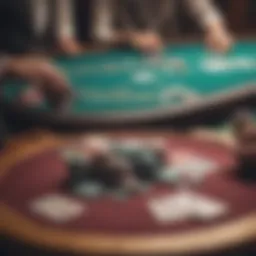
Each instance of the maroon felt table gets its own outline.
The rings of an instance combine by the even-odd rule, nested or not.
[[[203,252],[231,247],[239,243],[250,242],[256,237],[255,227],[256,221],[255,213],[256,209],[256,185],[244,183],[238,179],[235,172],[236,162],[234,149],[218,142],[191,136],[168,133],[126,132],[118,135],[132,138],[158,136],[166,138],[167,153],[170,157],[179,151],[186,150],[218,164],[218,170],[208,175],[205,181],[196,188],[196,192],[228,203],[231,212],[224,217],[209,221],[185,221],[174,223],[160,223],[152,215],[148,209],[148,201],[176,193],[175,187],[157,182],[151,189],[144,193],[125,200],[116,200],[110,197],[104,197],[93,200],[77,197],[68,193],[63,186],[68,177],[67,167],[61,157],[60,150],[70,142],[70,138],[62,138],[49,134],[39,134],[20,139],[14,143],[10,144],[0,156],[0,185],[1,215],[5,218],[1,227],[6,234],[32,244],[65,251],[75,252],[135,254]],[[57,195],[73,200],[83,207],[84,211],[79,216],[68,221],[58,222],[35,213],[30,207],[32,202],[47,195]]]

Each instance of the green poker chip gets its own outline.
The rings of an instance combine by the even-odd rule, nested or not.
[[[103,188],[99,183],[93,182],[83,182],[77,185],[73,188],[73,191],[76,195],[88,198],[97,198],[101,196],[103,192]]]
[[[179,176],[179,171],[173,168],[169,167],[166,168],[165,168],[160,172],[159,173],[159,177],[158,177],[160,181],[166,183],[171,184],[175,184],[179,182],[180,174]]]

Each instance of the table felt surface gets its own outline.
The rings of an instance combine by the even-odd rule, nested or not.
[[[63,71],[67,76],[72,86],[75,93],[74,99],[69,110],[75,115],[99,115],[109,113],[131,113],[141,111],[148,111],[186,105],[189,102],[203,99],[207,101],[208,97],[225,93],[242,90],[247,86],[256,86],[256,41],[241,41],[236,44],[228,54],[222,55],[211,52],[202,44],[195,43],[191,44],[171,45],[165,49],[163,53],[159,56],[145,56],[133,50],[112,50],[104,52],[95,52],[87,53],[77,57],[58,57],[53,60]],[[6,81],[4,88],[4,95],[8,101],[14,101],[16,96],[28,86],[20,81]],[[41,109],[48,109],[47,103],[41,107]]]
[[[61,228],[64,230],[72,232],[96,232],[119,235],[122,234],[153,234],[180,233],[205,227],[220,225],[229,221],[238,219],[251,214],[255,211],[255,184],[248,185],[240,181],[232,170],[235,163],[233,151],[226,147],[214,142],[205,142],[200,140],[178,137],[180,136],[170,137],[167,141],[167,153],[171,155],[178,150],[186,148],[187,151],[215,162],[219,165],[216,171],[209,175],[205,181],[198,187],[196,191],[212,198],[223,201],[227,203],[230,211],[228,215],[223,218],[207,222],[188,221],[163,224],[154,219],[147,207],[149,201],[175,193],[175,187],[158,183],[154,184],[151,189],[140,195],[123,200],[119,200],[107,197],[103,197],[95,200],[83,199],[70,194],[64,189],[62,185],[68,177],[68,171],[66,166],[60,158],[60,152],[58,148],[45,150],[16,164],[9,169],[1,179],[2,183],[0,197],[2,202],[10,207],[20,214],[42,225],[54,228]],[[80,202],[87,210],[79,217],[67,222],[57,222],[36,213],[31,210],[31,203],[47,195],[62,195],[69,198],[74,198]]]
[[[224,248],[222,242],[224,237],[229,239],[224,239],[225,248],[233,248],[239,236],[242,243],[254,240],[252,228],[255,223],[255,184],[247,184],[238,179],[232,168],[236,163],[233,150],[228,146],[219,143],[219,139],[209,141],[199,137],[190,137],[170,136],[168,140],[170,144],[169,152],[176,152],[184,147],[190,151],[217,162],[220,168],[215,172],[209,175],[205,181],[196,188],[196,192],[227,203],[229,208],[229,213],[221,218],[204,222],[193,220],[180,223],[170,223],[166,225],[159,224],[147,210],[146,204],[148,200],[175,193],[174,187],[159,184],[155,184],[150,190],[143,195],[123,201],[104,198],[94,201],[82,200],[67,193],[61,185],[67,178],[67,170],[60,156],[60,144],[53,137],[46,134],[36,133],[27,137],[16,139],[14,144],[9,149],[1,152],[0,157],[4,164],[0,166],[0,192],[1,208],[5,221],[3,222],[4,232],[12,237],[29,245],[35,245],[39,248],[52,248],[52,245],[59,250],[85,253],[92,252],[116,252],[117,239],[121,239],[126,246],[137,254],[138,247],[134,246],[133,237],[137,235],[139,240],[137,245],[142,243],[143,250],[148,253],[150,241],[145,240],[145,235],[157,234],[156,243],[152,243],[150,250],[159,254],[159,245],[158,235],[165,237],[163,244],[168,247],[163,252],[174,252],[174,255],[182,255],[190,243],[191,239],[195,236],[193,252],[199,253],[209,249],[213,251]],[[59,223],[32,212],[31,204],[36,200],[52,193],[73,199],[84,205],[86,210],[80,217],[65,223]],[[89,234],[96,235],[96,241],[86,243]],[[97,233],[103,234],[103,238],[98,238]],[[108,241],[114,245],[108,248]],[[192,249],[189,245],[189,254]],[[123,253],[122,246],[119,250]],[[175,247],[181,242],[181,246]]]

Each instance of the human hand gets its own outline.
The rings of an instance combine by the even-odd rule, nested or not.
[[[157,34],[153,32],[132,32],[130,35],[130,40],[129,40],[131,44],[134,48],[139,50],[145,53],[155,53],[161,51],[163,47],[163,43],[161,37]]]
[[[82,47],[77,40],[72,38],[66,37],[67,38],[63,38],[59,39],[58,46],[58,50],[62,53],[66,55],[73,56],[80,54],[83,50]]]
[[[223,53],[228,52],[231,48],[234,42],[234,40],[231,34],[225,29],[223,25],[219,25],[209,28],[206,34],[206,38],[205,40],[208,47],[213,50],[217,52]]]
[[[62,108],[68,103],[71,98],[72,93],[68,83],[64,75],[48,60],[44,58],[34,57],[25,57],[14,57],[10,59],[6,68],[6,73],[11,76],[20,78],[25,80],[29,82],[33,86],[34,86],[43,93],[46,98],[51,106],[55,108]]]

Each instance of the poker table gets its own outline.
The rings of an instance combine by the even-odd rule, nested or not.
[[[45,132],[31,134],[12,140],[0,155],[0,196],[1,200],[0,211],[2,220],[0,228],[3,233],[26,244],[51,251],[57,252],[92,255],[158,255],[162,254],[175,255],[184,255],[211,253],[229,249],[248,243],[255,245],[256,229],[255,231],[256,220],[255,209],[256,187],[254,183],[248,184],[238,179],[235,172],[236,163],[235,154],[235,144],[233,138],[224,134],[220,137],[209,132],[192,132],[188,134],[179,134],[168,131],[143,131],[139,130],[104,134],[105,136],[131,138],[147,138],[159,136],[167,141],[167,152],[172,154],[180,150],[187,150],[216,163],[218,168],[207,177],[196,189],[197,192],[228,203],[229,210],[228,214],[216,219],[203,221],[198,219],[173,222],[163,222],[153,214],[148,207],[150,200],[163,199],[175,193],[175,187],[168,185],[156,184],[148,191],[141,195],[122,200],[104,197],[93,200],[77,197],[68,193],[61,185],[67,177],[67,170],[58,151],[74,141],[73,135],[69,137],[58,136]],[[52,199],[59,212],[56,216],[48,205],[47,212],[35,210],[33,204],[44,201],[47,205]],[[80,210],[78,215],[64,216],[73,207]],[[92,135],[84,134],[75,138],[76,141],[82,141],[84,137]],[[70,207],[66,209],[65,202],[68,202]]]
[[[256,41],[250,40],[238,41],[229,53],[222,55],[211,52],[202,44],[196,43],[173,44],[167,47],[160,56],[146,56],[133,50],[121,49],[89,52],[77,57],[56,57],[53,62],[61,68],[68,78],[75,94],[72,101],[65,112],[52,111],[44,100],[38,105],[31,104],[21,105],[19,99],[29,85],[21,81],[7,80],[2,86],[4,92],[1,96],[0,103],[2,103],[20,118],[55,126],[80,128],[103,125],[108,126],[143,124],[157,124],[161,123],[176,124],[187,124],[213,120],[225,116],[225,119],[235,109],[250,105],[255,105],[256,91]]]

